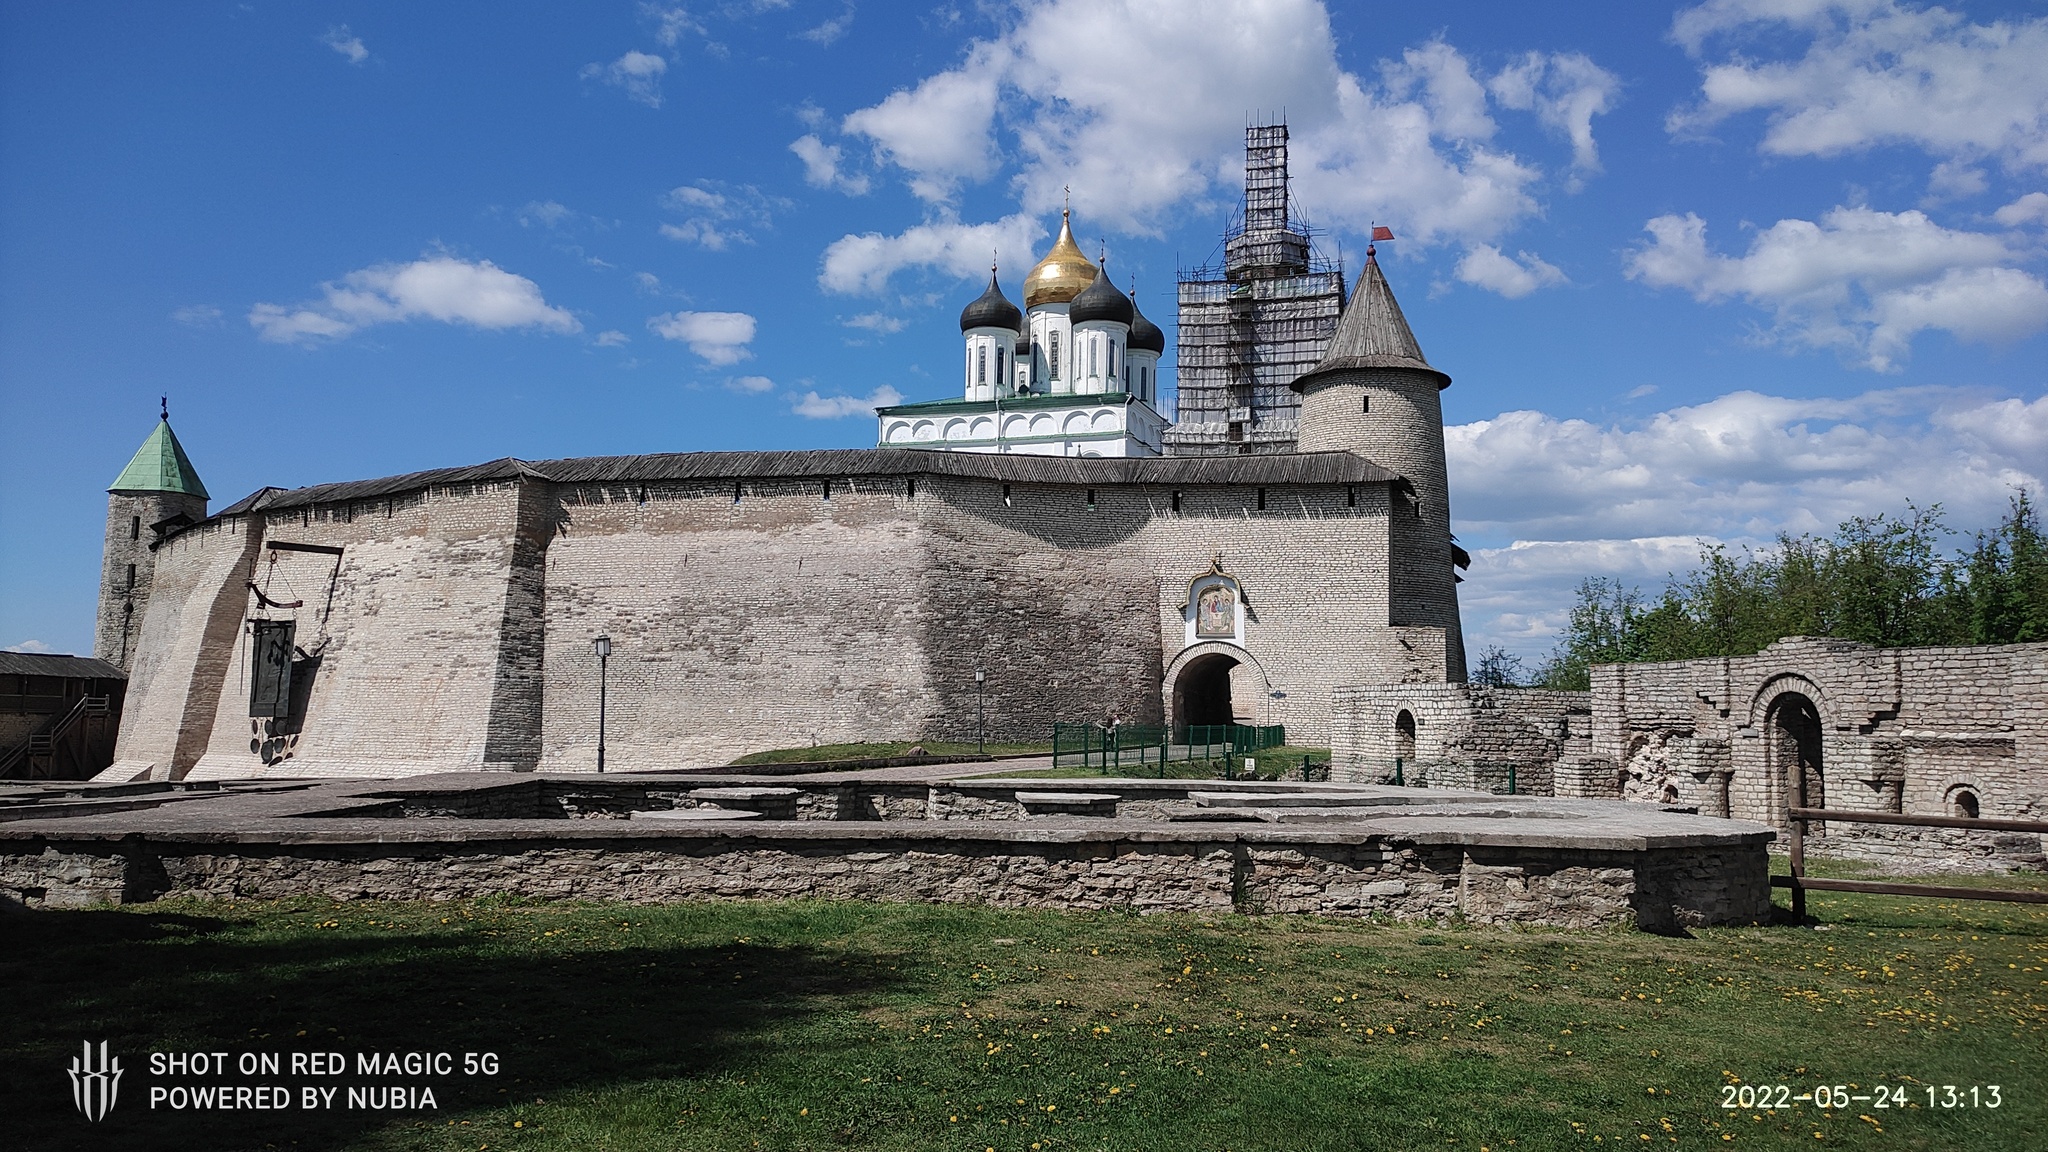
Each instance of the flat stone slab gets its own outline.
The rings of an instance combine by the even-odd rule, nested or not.
[[[1105,793],[1063,792],[1020,792],[1015,794],[1020,807],[1028,814],[1053,814],[1113,817],[1116,813],[1118,795]]]
[[[690,799],[707,802],[738,801],[773,801],[794,799],[802,793],[801,789],[785,787],[751,787],[729,786],[700,788],[689,792]]]
[[[754,810],[708,807],[678,809],[635,811],[629,814],[629,820],[640,821],[694,823],[716,821],[759,819],[762,814]]]
[[[1274,808],[1314,807],[1318,808],[1405,805],[1421,802],[1413,798],[1399,795],[1309,793],[1270,793],[1260,794],[1205,792],[1191,792],[1188,798],[1200,807]]]

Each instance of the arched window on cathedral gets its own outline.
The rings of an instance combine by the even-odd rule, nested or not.
[[[1048,333],[1048,349],[1047,356],[1049,381],[1057,381],[1060,377],[1060,334],[1056,329]]]
[[[1099,373],[1100,337],[1089,341],[1089,355],[1088,374],[1093,376]]]
[[[996,357],[996,378],[999,383],[1005,380],[1005,350],[998,345]]]
[[[980,345],[977,350],[976,383],[984,385],[987,381],[987,345]]]

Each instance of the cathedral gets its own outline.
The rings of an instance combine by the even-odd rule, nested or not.
[[[879,446],[1084,457],[1160,456],[1167,422],[1158,409],[1158,367],[1165,336],[1112,281],[1106,268],[1087,259],[1073,241],[1069,212],[1064,211],[1056,243],[1025,278],[1023,312],[1003,294],[993,267],[986,291],[964,309],[959,320],[965,346],[961,398],[879,408]]]

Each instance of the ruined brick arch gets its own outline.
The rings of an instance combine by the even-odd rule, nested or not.
[[[1796,772],[1804,782],[1804,807],[1819,808],[1827,806],[1826,734],[1833,709],[1819,684],[1798,673],[1783,673],[1769,677],[1752,697],[1748,721],[1762,740],[1764,777],[1763,784],[1772,823],[1781,823],[1784,809],[1795,795],[1792,785]],[[1809,833],[1822,834],[1825,826],[1816,824],[1808,826]]]
[[[1187,716],[1190,689],[1201,690],[1200,684],[1203,678],[1220,674],[1227,677],[1229,668],[1240,664],[1252,667],[1258,674],[1263,690],[1270,692],[1270,680],[1259,661],[1246,649],[1228,641],[1212,640],[1192,645],[1182,650],[1168,665],[1162,680],[1162,702],[1169,730],[1178,732],[1191,723],[1217,722],[1207,716],[1190,720]]]

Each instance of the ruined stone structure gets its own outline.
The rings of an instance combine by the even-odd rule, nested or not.
[[[1335,778],[1392,782],[1397,758],[1404,783],[1506,792],[1512,771],[1516,791],[1538,795],[1622,799],[1785,827],[1785,811],[1803,787],[1806,808],[2039,821],[2048,815],[2048,645],[1879,649],[1851,642],[1791,637],[1749,657],[1595,666],[1590,694],[1446,684],[1346,686],[1334,691],[1331,733]],[[2045,859],[2042,836],[1838,823],[1812,831],[1811,851],[1940,868],[2041,867]]]

